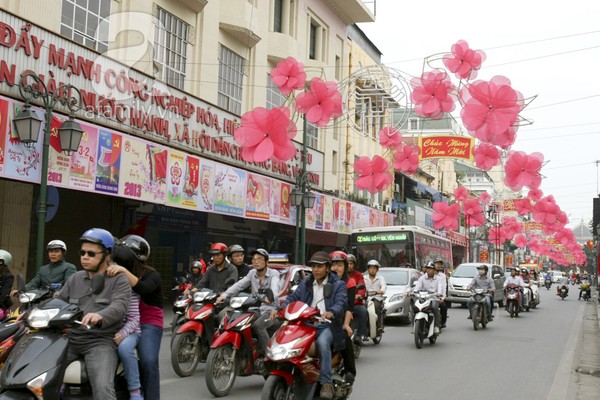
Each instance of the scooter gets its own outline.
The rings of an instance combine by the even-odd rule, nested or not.
[[[414,337],[415,345],[418,349],[422,348],[425,337],[429,339],[430,344],[435,344],[438,335],[434,333],[434,326],[435,328],[433,310],[432,306],[436,296],[432,293],[425,291],[421,291],[412,295],[415,297],[414,307],[415,311],[414,324]]]
[[[566,285],[562,285],[559,290],[558,295],[563,301],[568,295],[568,287],[567,289]]]
[[[319,309],[311,307],[304,303],[297,301],[291,303],[279,312],[279,316],[285,320],[283,324],[274,334],[269,343],[265,365],[269,373],[268,377],[263,387],[261,400],[311,400],[317,398],[320,392],[319,375],[319,363],[315,345],[318,325],[329,321],[320,317]],[[342,356],[340,352],[332,354],[332,364],[334,395],[334,400],[341,400],[346,399],[351,395],[352,385],[344,380],[345,374]],[[324,292],[332,290],[326,286]]]
[[[486,304],[487,300],[486,291],[480,288],[476,288],[472,297],[473,299],[473,304],[471,310],[471,318],[473,325],[474,330],[477,331],[480,324],[482,328],[486,328],[488,322],[491,322],[490,316],[488,313]]]
[[[518,317],[520,311],[521,299],[521,293],[517,285],[509,285],[505,287],[506,309],[509,314],[511,318]]]
[[[232,388],[237,376],[261,375],[265,374],[264,368],[260,371],[255,368],[257,362],[260,362],[257,351],[257,339],[253,337],[251,325],[261,315],[259,306],[263,303],[260,297],[245,293],[241,293],[229,300],[229,306],[233,309],[225,317],[219,329],[215,334],[206,362],[205,375],[206,384],[209,390],[214,396],[219,397],[228,395]],[[269,289],[266,295],[271,303],[274,299],[273,292]]]
[[[545,278],[544,284],[545,282],[545,286],[548,290],[550,289],[552,285],[552,281],[551,278]]]
[[[386,297],[378,295],[376,292],[369,292],[367,299],[368,323],[369,331],[369,337],[376,345],[380,343],[383,336],[384,330],[384,326],[385,310],[383,306],[383,303]],[[382,314],[380,319],[376,312],[376,303],[379,303],[380,309]]]
[[[185,321],[185,312],[188,306],[192,300],[190,295],[183,294],[185,291],[191,289],[192,285],[186,278],[182,277],[178,277],[176,280],[176,286],[171,289],[174,291],[178,291],[179,293],[175,299],[173,303],[173,319],[171,323],[171,330],[172,334],[171,345],[175,335],[174,334],[178,327],[182,325]]]
[[[68,303],[58,298],[51,298],[41,303],[29,311],[26,324],[31,329],[38,329],[35,334],[26,335],[17,344],[7,360],[0,374],[1,400],[17,399],[30,400],[42,399],[47,400],[92,399],[91,390],[83,359],[75,360],[67,365],[66,360],[69,338],[64,334],[66,329],[81,327],[82,310],[75,304]],[[123,371],[115,371],[115,386],[118,398],[128,398],[128,391]],[[101,293],[104,287],[104,275],[96,274],[92,279],[90,292],[84,296]],[[95,329],[86,325],[85,329]]]

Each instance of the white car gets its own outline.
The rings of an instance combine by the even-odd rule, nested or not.
[[[387,289],[385,294],[386,298],[384,304],[384,308],[386,311],[386,318],[396,318],[403,319],[409,322],[412,321],[413,313],[411,298],[406,295],[411,292],[413,283],[417,281],[421,273],[415,269],[409,268],[387,267],[385,268],[380,268],[378,272],[385,280],[387,285]]]
[[[561,271],[551,271],[552,277],[552,282],[555,283],[559,283],[563,278],[563,272]]]

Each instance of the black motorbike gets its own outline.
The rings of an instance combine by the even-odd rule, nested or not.
[[[545,287],[549,290],[551,288],[552,282],[551,278],[545,278]]]
[[[470,312],[474,330],[477,331],[480,324],[482,328],[486,328],[487,325],[491,320],[486,306],[487,298],[485,290],[480,288],[476,288],[472,297],[473,299],[473,304]]]

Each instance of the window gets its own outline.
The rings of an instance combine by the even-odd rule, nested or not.
[[[332,150],[332,174],[336,175],[337,174],[338,158],[338,152],[334,150],[333,152]]]
[[[270,109],[284,105],[286,98],[280,91],[278,87],[274,83],[271,78],[269,74],[267,74],[267,82],[266,105],[266,109]]]
[[[307,141],[306,145],[314,149],[318,149],[318,126],[307,121],[306,122],[306,135]]]
[[[186,70],[188,35],[189,25],[172,14],[158,7],[158,15],[155,32],[155,48],[154,61],[158,64],[162,66],[162,75],[161,79],[168,84],[180,89],[184,89]]]
[[[309,36],[309,53],[308,55],[311,60],[325,61],[326,40],[327,36],[323,24],[319,23],[314,17],[310,17]]]
[[[85,46],[103,53],[108,50],[108,40],[109,26],[108,21],[110,13],[110,8],[111,0],[62,0],[61,31],[61,35],[73,40]]]
[[[273,31],[276,32],[282,33],[283,32],[282,28],[283,20],[283,0],[274,0],[274,20]]]
[[[335,79],[339,81],[341,76],[341,60],[340,56],[336,55],[335,58]]]
[[[410,128],[410,130],[417,130],[418,128],[418,119],[414,118],[413,118],[409,120]]]
[[[244,70],[244,59],[240,56],[224,46],[221,46],[219,62],[219,75],[218,98],[218,106],[223,108],[237,115],[241,115],[242,99],[242,89]]]

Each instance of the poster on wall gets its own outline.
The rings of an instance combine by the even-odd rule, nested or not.
[[[167,176],[167,204],[174,206],[181,206],[182,200],[183,184],[184,180],[183,175],[184,175],[185,153],[172,150],[169,153],[169,160]]]
[[[124,137],[123,142],[120,169],[119,188],[118,192],[120,196],[142,200],[160,204],[165,202],[166,196],[166,176],[168,151],[164,147],[151,144],[148,142],[132,137]]]
[[[8,123],[9,103],[5,98],[0,98],[0,176],[3,174],[6,148],[6,143],[8,139],[9,124]]]
[[[316,194],[315,203],[313,208],[315,215],[315,228],[318,229],[323,229],[323,222],[324,200],[324,196],[321,194]]]
[[[246,185],[246,172],[242,170],[223,164],[217,164],[215,168],[214,189],[214,211],[221,213],[238,216],[243,216],[244,212]]]
[[[264,176],[257,175],[250,172],[247,176],[246,201],[246,208],[245,215],[248,217],[268,220],[270,216],[270,209],[271,179]]]
[[[96,156],[98,153],[98,131],[97,127],[85,123],[79,122],[84,132],[81,139],[78,151],[72,154],[70,160],[70,168],[69,187],[78,190],[94,190],[95,179],[96,175]]]
[[[369,207],[362,205],[358,204],[354,204],[352,208],[352,214],[353,218],[352,223],[352,229],[367,227],[369,226]]]
[[[60,138],[58,134],[58,130],[62,124],[63,121],[54,113],[51,120],[51,129],[48,156],[48,171],[47,182],[52,185],[60,187],[68,187],[70,180],[71,161],[70,156],[63,153],[61,147]]]
[[[333,230],[333,198],[329,196],[324,196],[323,211],[323,229],[330,231]]]
[[[214,176],[215,164],[211,161],[206,160],[202,158],[200,168],[200,193],[199,204],[198,209],[202,211],[213,211],[214,187]]]
[[[200,193],[199,187],[200,185],[200,158],[190,155],[186,155],[185,160],[185,167],[183,187],[183,198],[182,203],[184,206],[196,209],[199,203]]]
[[[268,196],[269,206],[270,221],[277,222],[282,221],[281,212],[281,186],[282,182],[275,180],[271,180],[270,189],[270,195]]]
[[[117,194],[119,187],[119,178],[121,158],[122,135],[100,129],[98,138],[97,155],[97,166],[95,184],[95,191]]]

